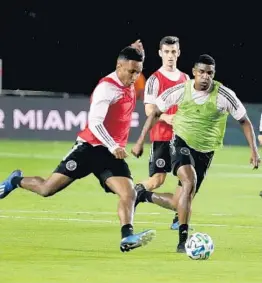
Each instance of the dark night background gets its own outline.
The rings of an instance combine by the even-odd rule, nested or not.
[[[99,79],[103,76],[114,70],[117,54],[124,47],[139,38],[143,41],[146,54],[146,61],[144,67],[144,74],[147,78],[161,63],[157,53],[159,41],[165,35],[175,35],[180,38],[182,53],[178,63],[178,67],[191,75],[191,69],[195,60],[200,54],[207,53],[211,55],[216,59],[217,67],[216,79],[233,89],[243,102],[262,102],[262,97],[260,91],[261,41],[261,16],[258,4],[231,2],[188,2],[170,1],[154,2],[124,1],[120,2],[84,1],[1,1],[0,34],[0,56],[3,60],[3,88],[8,89],[48,90],[64,92],[89,94]]]

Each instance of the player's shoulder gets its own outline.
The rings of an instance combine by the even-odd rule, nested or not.
[[[150,94],[155,93],[156,89],[158,89],[160,82],[158,76],[154,73],[150,75],[146,82],[145,90],[145,94]]]
[[[115,71],[111,73],[102,78],[99,82],[98,87],[100,84],[102,88],[111,88],[116,89],[114,88],[119,88],[123,87],[123,85],[121,81],[119,79],[116,73],[116,71]]]
[[[185,78],[187,81],[191,80],[190,76],[186,73],[182,72],[185,77]]]
[[[240,100],[237,97],[235,93],[232,89],[221,84],[218,89],[218,101],[223,104],[226,105],[231,105],[234,109],[238,109],[240,104],[241,104]]]
[[[186,73],[180,70],[181,69],[176,69],[180,72],[180,76],[184,77],[185,80],[190,80],[190,76]]]
[[[101,97],[99,98],[108,97],[106,98],[114,97],[118,91],[120,82],[117,81],[118,78],[115,77],[114,73],[111,73],[100,80],[97,84],[93,92],[93,96],[96,97]]]
[[[220,84],[218,88],[218,94],[226,98],[235,97],[236,97],[236,93],[230,88],[222,84]]]
[[[150,83],[154,82],[158,82],[159,81],[159,77],[158,70],[157,70],[154,72],[148,77],[147,82],[152,82]]]

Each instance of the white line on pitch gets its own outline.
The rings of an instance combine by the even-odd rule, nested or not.
[[[102,211],[66,211],[46,210],[12,210],[8,209],[6,210],[0,210],[0,213],[13,213],[38,214],[78,214],[97,215],[116,215],[116,212]],[[149,216],[169,214],[173,216],[174,212],[170,212],[168,211],[166,212],[136,212],[135,215],[147,215]],[[215,216],[219,217],[228,216],[235,216],[234,214],[218,213],[211,213],[210,216]],[[258,214],[259,215],[252,215],[255,217],[262,217],[262,215]]]
[[[16,216],[4,215],[0,215],[0,218],[8,219],[23,220],[32,220],[53,221],[74,222],[98,223],[100,223],[119,224],[119,221],[113,220],[99,220],[87,219],[69,218],[65,218],[45,217],[32,217]],[[192,226],[213,227],[223,227],[227,228],[228,227],[250,229],[254,229],[259,228],[257,229],[262,229],[262,226],[253,226],[237,225],[217,224],[202,224],[198,223],[200,224],[192,224]],[[168,225],[171,223],[161,222],[139,221],[135,221],[135,224],[142,224],[163,225]]]

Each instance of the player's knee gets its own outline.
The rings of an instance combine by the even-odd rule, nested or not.
[[[187,168],[180,177],[180,181],[181,181],[184,193],[186,193],[190,196],[195,194],[197,181],[197,176],[195,170]]]
[[[188,195],[189,196],[193,196],[195,194],[196,188],[197,179],[194,176],[193,178],[189,178],[184,180],[183,179],[182,186],[184,190]]]
[[[135,201],[136,199],[137,194],[134,188],[133,187],[130,187],[126,188],[127,189],[121,191],[120,198],[126,200],[130,200]]]
[[[194,190],[195,191],[197,180],[196,176],[191,176],[187,178],[182,181],[182,186],[185,187],[191,192]]]
[[[150,187],[152,191],[153,190],[156,189],[162,186],[165,181],[166,175],[164,174],[156,174],[152,176],[150,181],[151,185]]]

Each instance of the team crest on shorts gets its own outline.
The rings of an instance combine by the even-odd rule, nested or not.
[[[190,155],[190,152],[189,148],[185,147],[183,147],[180,149],[180,153],[184,155]]]
[[[164,159],[159,158],[159,159],[156,160],[156,166],[159,168],[163,168],[164,167],[166,163]]]
[[[68,160],[70,161],[67,161],[66,165],[66,169],[70,171],[74,171],[77,167],[77,165],[76,161],[72,160]]]

